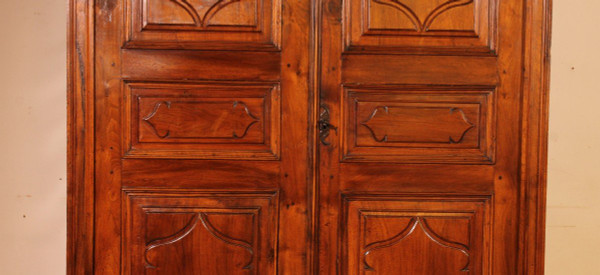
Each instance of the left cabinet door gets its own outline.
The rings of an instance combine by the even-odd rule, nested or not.
[[[75,274],[304,274],[309,270],[309,227],[310,133],[310,129],[309,58],[310,2],[306,0],[71,0],[70,78],[70,203],[69,272]]]

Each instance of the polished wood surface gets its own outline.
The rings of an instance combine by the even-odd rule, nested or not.
[[[71,178],[71,199],[70,232],[74,246],[70,248],[69,273],[74,274],[275,274],[308,273],[310,259],[309,204],[310,169],[309,114],[312,100],[308,87],[309,61],[310,3],[305,1],[254,0],[232,1],[210,1],[109,0],[105,1],[75,1],[71,2],[73,35],[71,56],[75,71],[85,70],[89,75],[72,74],[72,83],[79,82],[85,86],[72,85],[72,96],[85,95],[85,100],[79,97],[71,99],[72,116],[71,131],[72,174],[87,173],[85,177]],[[85,48],[81,38],[88,35]]]
[[[227,159],[278,159],[280,145],[280,89],[278,83],[201,83],[197,84],[183,83],[150,83],[138,81],[124,83],[125,96],[123,112],[124,118],[123,136],[125,140],[123,157],[128,158],[146,157],[151,158],[183,158],[206,159],[216,158]]]
[[[412,163],[490,163],[494,162],[495,140],[495,87],[473,87],[469,88],[439,87],[437,91],[430,86],[411,87],[373,86],[367,87],[362,85],[357,87],[346,86],[343,92],[345,112],[343,118],[346,122],[341,134],[344,141],[341,148],[344,160],[371,161],[377,162],[382,160]]]
[[[538,274],[542,272],[539,262],[523,269],[523,255],[542,253],[539,249],[516,256],[523,248],[523,226],[540,226],[523,224],[523,173],[521,144],[529,142],[523,131],[524,112],[536,109],[535,105],[523,105],[524,83],[530,81],[523,72],[523,65],[533,57],[523,54],[529,45],[524,33],[541,31],[523,23],[531,1],[446,1],[324,0],[322,8],[320,78],[321,106],[327,109],[331,125],[339,130],[330,132],[326,146],[320,146],[318,166],[318,270],[319,274],[492,274]]]
[[[71,0],[69,31],[69,129],[68,274],[507,274],[543,274],[548,65],[550,0],[317,0],[313,1],[279,0]]]

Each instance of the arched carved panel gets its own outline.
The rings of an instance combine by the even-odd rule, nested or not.
[[[126,47],[131,48],[165,48],[188,49],[228,48],[237,49],[265,49],[278,50],[279,45],[280,17],[281,4],[279,0],[128,0],[127,19],[128,23]]]
[[[426,220],[431,219],[446,219],[443,217],[424,217],[420,216],[412,217],[404,217],[404,219],[409,219],[408,227],[401,228],[401,231],[393,237],[368,243],[363,248],[363,266],[366,271],[378,271],[377,266],[384,265],[383,269],[397,270],[399,274],[405,274],[409,271],[412,274],[433,274],[426,270],[431,268],[424,264],[433,254],[438,262],[447,261],[445,274],[460,274],[457,272],[469,272],[471,255],[469,246],[467,244],[449,240],[442,237],[431,228]],[[400,258],[408,258],[417,251],[422,254],[423,258],[417,261],[389,261],[385,255]],[[469,218],[464,218],[467,222],[461,222],[459,217],[449,225],[460,223],[459,226],[453,226],[464,232],[469,232]],[[368,215],[363,217],[365,225],[370,222]],[[438,265],[435,272],[441,272]],[[460,257],[464,258],[461,263]]]
[[[175,233],[151,240],[146,243],[144,255],[146,274],[174,274],[182,271],[182,266],[192,266],[186,272],[190,269],[202,270],[213,269],[217,272],[221,270],[227,270],[232,274],[248,274],[255,266],[255,255],[257,247],[254,243],[257,213],[244,211],[234,212],[225,211],[203,212],[192,212],[192,217],[185,226]],[[216,219],[220,218],[229,221],[228,227],[233,234],[248,235],[247,239],[229,235],[221,232],[223,229],[216,228],[211,222],[209,217]],[[161,216],[178,214],[148,213],[146,219],[161,219]],[[218,263],[213,266],[207,267],[199,266],[202,261],[209,263]]]
[[[473,31],[474,25],[474,7],[473,0],[438,0],[422,1],[392,0],[371,0],[369,7],[369,17],[368,19],[369,29],[378,29],[383,30],[387,29],[408,30],[413,30],[417,32],[424,33],[430,32],[436,30],[432,25],[440,15],[448,13],[454,13],[453,9],[459,8],[464,6],[465,8],[460,9],[460,14],[455,14],[455,17],[461,16],[453,21],[439,27],[437,31],[446,29],[450,30]],[[387,8],[382,6],[392,7],[402,13],[406,18],[402,20],[400,15],[396,15],[391,18],[387,18],[373,15],[385,12]],[[403,23],[406,19],[411,22],[412,27],[405,27],[406,23]],[[395,26],[393,25],[401,23]]]
[[[483,53],[488,53],[494,49],[495,18],[496,0],[346,0],[347,7],[345,14],[346,45],[348,50],[364,51],[375,50],[394,51],[398,50],[417,51],[428,51],[422,48],[429,48],[429,51],[453,51]]]
[[[345,258],[344,273],[349,275],[390,274],[440,275],[485,274],[487,269],[484,259],[490,253],[488,243],[491,238],[488,221],[490,213],[490,197],[434,197],[370,195],[344,195],[345,213],[345,240],[343,245]]]
[[[159,28],[163,25],[177,25],[188,26],[188,28],[198,30],[206,30],[216,26],[253,27],[257,26],[259,0],[215,0],[209,1],[187,0],[145,0],[143,8],[143,12],[147,18],[144,21],[146,28]],[[237,16],[231,16],[233,11],[237,12]]]
[[[274,251],[276,235],[276,193],[256,194],[242,194],[196,193],[192,192],[182,193],[148,193],[137,191],[125,192],[127,205],[126,212],[127,226],[125,230],[126,243],[125,252],[126,274],[274,274]]]

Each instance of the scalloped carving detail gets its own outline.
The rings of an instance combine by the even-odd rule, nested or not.
[[[148,258],[148,252],[156,248],[176,243],[180,241],[190,234],[196,227],[198,223],[198,215],[194,215],[183,228],[174,234],[166,237],[149,242],[146,246],[145,251],[144,257],[146,262],[146,268],[156,268],[156,265],[152,264]]]
[[[233,109],[230,113],[220,120],[225,121],[233,121],[235,117],[240,117],[240,114],[235,114],[242,112],[246,118],[240,121],[235,121],[233,130],[231,128],[231,135],[221,134],[226,130],[217,130],[217,134],[201,136],[193,136],[183,131],[173,134],[176,131],[170,128],[174,125],[170,124],[172,118],[167,114],[174,104],[207,104],[202,102],[182,102],[160,101],[155,104],[155,105],[152,111],[141,119],[152,128],[157,137],[162,139],[171,138],[188,139],[209,138],[232,139],[240,139],[245,137],[251,127],[261,120],[253,114],[245,103],[240,101],[235,101],[232,103]],[[164,118],[160,116],[164,114]],[[202,125],[212,122],[212,121],[203,124]]]
[[[438,108],[424,107],[410,108],[415,110],[412,114],[418,114],[417,110],[438,112],[446,110],[450,111],[446,115],[447,120],[440,125],[439,121],[426,123],[412,119],[409,113],[405,113],[399,112],[395,114],[391,113],[390,109],[408,109],[408,107],[397,107],[379,106],[374,109],[369,117],[360,124],[369,130],[374,140],[378,142],[422,142],[418,139],[426,139],[430,142],[455,144],[454,143],[461,143],[465,135],[470,130],[476,126],[469,121],[463,111],[459,108]],[[400,138],[391,137],[390,131],[401,131],[406,128],[409,132],[411,127],[427,128],[422,132],[433,133],[442,136],[424,136],[420,137],[415,134],[407,134],[412,140],[400,140]],[[403,121],[395,120],[399,117]],[[426,116],[424,117],[436,118],[432,116]],[[439,126],[447,126],[444,128]]]
[[[204,13],[200,13],[188,0],[169,0],[177,4],[185,10],[193,19],[197,27],[205,27],[209,25],[209,21],[221,10],[225,7],[236,2],[242,1],[240,0],[218,0],[207,9]]]
[[[251,256],[247,264],[242,269],[252,269],[252,264],[254,260],[254,250],[252,244],[245,241],[239,240],[224,234],[220,231],[209,221],[208,216],[204,213],[196,213],[181,230],[172,235],[152,241],[146,244],[144,256],[146,263],[146,268],[157,268],[148,258],[148,253],[152,250],[162,246],[170,245],[178,242],[186,238],[192,232],[196,229],[198,224],[201,223],[204,229],[217,239],[228,245],[241,248],[247,251]]]
[[[367,261],[367,256],[374,251],[390,247],[396,245],[413,234],[417,228],[421,229],[429,239],[441,247],[456,250],[464,255],[467,260],[465,266],[459,271],[464,272],[469,272],[470,260],[470,252],[468,246],[464,244],[447,240],[435,233],[427,223],[426,219],[422,217],[413,217],[405,228],[404,228],[396,235],[388,239],[373,242],[365,246],[365,251],[363,254],[363,259],[364,269],[368,271],[376,271]]]
[[[432,24],[439,15],[449,10],[454,8],[471,4],[474,0],[450,0],[441,4],[429,12],[427,16],[423,19],[419,18],[419,17],[413,9],[399,0],[373,0],[373,2],[392,7],[400,11],[409,18],[414,25],[415,31],[422,32],[427,32]]]

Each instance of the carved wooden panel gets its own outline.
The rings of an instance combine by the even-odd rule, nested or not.
[[[126,95],[124,133],[125,157],[175,158],[256,159],[274,159],[278,158],[280,121],[279,88],[274,84],[192,84],[126,83]]]
[[[490,215],[489,197],[432,197],[344,196],[345,211],[344,254],[345,255],[344,274],[412,274],[417,275],[488,274],[489,269],[484,259],[490,254],[489,245],[491,236],[489,223]]]
[[[195,49],[213,48],[224,49],[228,48],[243,49],[277,49],[279,44],[280,0],[274,0],[129,0],[127,12],[128,24],[128,36],[126,46],[130,48],[162,48]]]
[[[412,52],[418,48],[435,48],[439,51],[480,52],[484,53],[493,50],[495,27],[495,13],[496,7],[495,0],[347,0],[347,6],[345,12],[346,47],[351,50],[392,50],[405,49]]]
[[[275,193],[255,194],[232,194],[165,191],[158,192],[131,191],[125,192],[123,266],[123,274],[275,274],[277,213],[276,209],[277,197]]]
[[[468,163],[492,163],[494,155],[494,112],[493,87],[452,88],[446,87],[411,88],[401,87],[394,88],[370,87],[345,87],[345,106],[344,127],[341,132],[344,161],[385,161],[427,163],[447,162]]]

